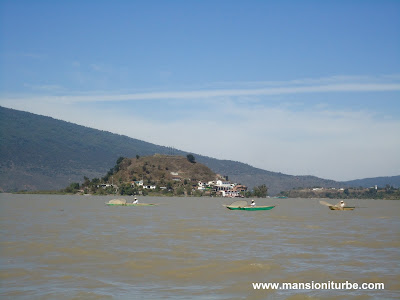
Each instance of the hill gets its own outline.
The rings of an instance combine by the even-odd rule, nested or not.
[[[116,160],[120,157],[150,156],[156,154],[170,154],[186,156],[188,152],[157,145],[125,136],[94,129],[55,119],[26,112],[0,107],[0,190],[4,191],[61,189],[73,182],[82,182],[84,176],[90,178],[101,177],[114,165]],[[193,153],[197,162],[204,164],[214,172],[228,177],[230,181],[244,184],[250,188],[264,184],[269,188],[269,194],[273,195],[285,190],[301,187],[311,187],[315,186],[328,187],[341,187],[346,184],[310,176],[293,176],[264,170],[239,162],[228,160],[220,160]]]
[[[145,183],[151,184],[160,183],[165,185],[169,182],[174,181],[184,182],[186,180],[195,184],[199,181],[206,182],[215,180],[219,176],[206,166],[200,163],[190,163],[187,158],[182,156],[176,156],[156,154],[152,156],[129,158],[124,158],[118,166],[119,170],[113,175],[114,181],[127,182],[141,180]]]
[[[167,148],[123,136],[81,126],[47,117],[0,107],[0,137],[1,141],[0,148],[0,187],[3,191],[50,189],[58,189],[73,181],[81,181],[83,176],[92,177],[102,176],[115,162],[119,156],[133,157],[137,154],[144,155],[151,155],[158,152],[165,153]]]
[[[72,183],[67,187],[58,192],[67,193],[78,193],[102,195],[110,194],[131,195],[151,195],[180,196],[184,195],[205,196],[209,196],[216,193],[210,189],[199,190],[197,188],[199,181],[209,183],[207,182],[223,179],[220,175],[216,174],[203,164],[198,163],[193,159],[189,159],[189,157],[155,154],[156,155],[141,157],[138,155],[134,158],[126,158],[120,157],[117,161],[115,166],[109,170],[107,174],[103,177],[90,179],[85,176],[83,184],[76,183]]]
[[[346,182],[347,185],[354,187],[362,187],[366,188],[373,187],[376,185],[382,188],[386,186],[387,185],[391,186],[395,188],[399,188],[400,186],[400,176],[392,176],[390,177],[384,177],[368,178],[349,181]]]

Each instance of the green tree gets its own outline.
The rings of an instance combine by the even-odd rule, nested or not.
[[[264,198],[267,196],[268,189],[264,183],[263,185],[262,185],[255,187],[254,188],[254,195],[255,197]]]
[[[244,197],[247,198],[253,197],[252,196],[252,195],[251,191],[245,191],[244,193]]]
[[[77,190],[78,190],[80,186],[79,183],[71,183],[70,186],[72,189]]]
[[[69,193],[76,193],[78,191],[80,186],[79,183],[71,183],[68,187],[64,189],[64,192]]]
[[[193,194],[195,197],[199,197],[203,196],[203,192],[200,190],[195,190]]]
[[[195,158],[192,154],[188,154],[187,156],[187,160],[191,163],[197,163],[195,162]]]
[[[87,187],[88,186],[90,185],[90,179],[88,177],[84,176],[84,181],[83,186]]]
[[[183,195],[185,190],[184,191],[184,187],[182,186],[181,186],[180,187],[176,189],[176,194],[179,195]]]
[[[126,183],[122,185],[121,184],[119,191],[121,195],[132,195],[136,194],[137,191],[136,188],[132,187],[131,184],[127,183]]]

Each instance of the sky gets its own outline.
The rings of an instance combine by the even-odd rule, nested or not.
[[[207,1],[103,1],[23,1],[0,0],[0,106],[26,111],[59,119],[206,156],[243,162],[262,169],[293,175],[310,175],[341,181],[382,176],[400,175],[400,0],[277,1]]]

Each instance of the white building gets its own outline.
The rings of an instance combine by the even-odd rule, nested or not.
[[[102,187],[104,189],[108,187],[113,187],[113,185],[111,184],[101,184],[96,187]]]
[[[217,192],[218,191],[225,191],[233,189],[233,187],[236,185],[228,181],[217,180],[215,185],[214,186]]]
[[[226,190],[222,190],[221,193],[223,197],[240,197],[240,192],[238,191],[230,190],[224,191]]]
[[[154,185],[144,185],[143,188],[146,189],[156,189],[156,186]]]
[[[197,189],[200,190],[206,190],[207,187],[209,187],[207,183],[199,181],[198,184],[198,185]]]

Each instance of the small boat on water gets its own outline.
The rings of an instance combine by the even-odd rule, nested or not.
[[[270,210],[274,208],[276,206],[250,206],[238,207],[225,205],[225,207],[226,207],[231,210],[242,210],[253,211],[266,210]]]
[[[342,207],[344,208],[333,205],[330,205],[332,206],[327,206],[331,209],[329,210],[347,210],[345,211],[353,210],[356,208],[354,207]]]
[[[343,207],[339,204],[333,205],[325,201],[319,201],[320,203],[321,204],[329,207],[330,210],[344,210],[348,211],[356,209],[354,208],[356,207],[346,206]],[[346,205],[343,202],[344,201],[340,201],[343,203],[342,204]]]
[[[248,205],[247,201],[241,200],[243,201],[236,201],[229,205],[222,205],[225,207],[229,209],[230,210],[242,210],[253,211],[266,210],[270,210],[274,208],[276,206],[254,206]]]
[[[159,204],[147,203],[127,203],[125,199],[114,199],[104,203],[108,206],[154,206]]]
[[[159,204],[147,203],[136,203],[138,204],[130,203],[121,203],[117,204],[111,203],[106,202],[105,204],[108,206],[155,206]]]

